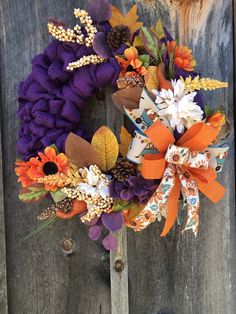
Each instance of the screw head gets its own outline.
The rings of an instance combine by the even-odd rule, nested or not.
[[[114,264],[114,268],[116,272],[122,272],[124,269],[124,262],[121,260],[116,260]]]
[[[67,254],[68,255],[73,253],[73,240],[68,238],[65,239],[64,238],[61,242],[61,245],[63,252]]]

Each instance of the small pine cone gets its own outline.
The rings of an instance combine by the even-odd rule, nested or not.
[[[117,85],[119,89],[123,89],[131,87],[136,87],[136,86],[140,87],[144,87],[144,82],[143,78],[139,75],[128,75],[130,76],[126,76],[118,78],[117,83]]]
[[[108,45],[112,50],[116,50],[123,44],[127,42],[131,34],[129,29],[127,26],[123,25],[119,25],[113,28],[112,28],[108,34],[107,41]]]
[[[37,219],[41,221],[41,220],[45,220],[53,217],[56,215],[56,211],[59,210],[65,213],[70,212],[68,211],[72,210],[72,199],[68,198],[65,199],[59,202],[53,204],[47,208],[41,213],[37,216]]]
[[[70,198],[66,198],[61,201],[56,203],[55,202],[55,206],[56,210],[59,210],[65,213],[66,213],[72,210],[72,199]]]
[[[128,161],[129,160],[122,159],[120,160],[118,160],[115,166],[111,171],[113,175],[118,181],[123,182],[128,180],[130,176],[135,175],[136,171],[136,166]]]

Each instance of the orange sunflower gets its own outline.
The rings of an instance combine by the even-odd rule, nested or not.
[[[187,71],[193,71],[195,66],[196,66],[196,62],[192,54],[192,50],[191,50],[186,46],[179,46],[176,41],[172,41],[168,43],[168,49],[171,54],[174,49],[174,56],[175,64],[180,68]]]
[[[141,64],[143,64],[141,60],[139,60],[138,55],[138,51],[135,47],[131,46],[130,48],[127,48],[124,52],[125,59],[118,56],[115,57],[122,68],[122,70],[120,74],[120,76],[131,75],[137,75],[137,74],[141,75],[145,75],[147,72],[146,68]]]
[[[15,164],[17,167],[15,168],[15,172],[18,177],[19,177],[17,181],[21,183],[23,187],[27,187],[30,186],[35,183],[28,175],[28,172],[30,168],[30,166],[29,162],[20,161],[16,161]]]
[[[67,174],[69,170],[68,159],[64,153],[57,154],[56,149],[52,147],[48,147],[44,149],[44,153],[38,153],[38,157],[33,157],[27,162],[16,162],[17,167],[16,169],[16,173],[19,177],[18,181],[22,183],[23,186],[28,186],[36,182],[40,179],[50,175],[54,175],[58,173]],[[56,191],[58,186],[55,184],[45,184],[45,189],[48,191]]]

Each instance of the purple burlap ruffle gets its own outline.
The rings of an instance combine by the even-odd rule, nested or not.
[[[81,136],[85,135],[80,125],[81,110],[84,108],[89,97],[94,96],[97,90],[109,84],[115,84],[120,72],[120,67],[114,58],[110,58],[107,62],[96,65],[91,65],[69,72],[66,69],[68,63],[75,61],[85,55],[93,54],[93,50],[77,44],[72,44],[64,43],[54,40],[49,44],[44,53],[36,56],[32,62],[32,72],[25,81],[20,82],[18,92],[19,108],[17,115],[21,122],[19,129],[19,139],[17,143],[17,150],[20,156],[23,160],[27,160],[31,157],[36,155],[38,151],[42,151],[47,146],[54,144],[58,147],[59,151],[63,151],[66,138],[70,131]]]

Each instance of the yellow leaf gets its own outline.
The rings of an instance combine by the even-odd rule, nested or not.
[[[123,156],[121,157],[126,157],[126,156],[128,152],[129,147],[132,139],[130,134],[128,132],[125,127],[122,126],[121,128],[120,137],[120,142],[121,142],[119,146],[119,150],[121,155]]]
[[[137,37],[136,35],[133,42],[133,46],[136,47],[144,47],[143,38],[142,34],[140,31]]]
[[[135,4],[126,15],[123,15],[120,10],[116,7],[115,6],[111,6],[112,15],[109,21],[110,24],[113,28],[121,24],[126,26],[129,27],[131,34],[135,33],[138,29],[140,29],[143,24],[144,23],[140,22],[137,21],[139,17],[137,14],[137,4]]]
[[[116,163],[118,157],[119,151],[119,147],[118,142],[115,136],[111,130],[107,127],[105,126],[101,126],[95,133],[92,139],[91,144],[93,148],[97,153],[100,159],[100,169],[105,172],[108,171],[114,167]]]
[[[152,91],[154,89],[158,89],[159,85],[159,83],[157,75],[157,66],[149,66],[147,70],[147,72],[144,77],[145,83],[146,86],[149,91]]]
[[[152,26],[151,29],[156,35],[159,40],[161,40],[161,39],[166,37],[164,29],[162,23],[160,19],[159,18],[155,26]]]

